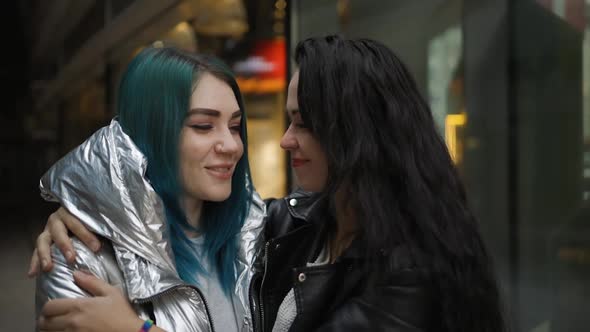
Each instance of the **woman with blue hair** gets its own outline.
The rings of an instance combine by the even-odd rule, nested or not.
[[[37,314],[40,318],[39,329],[50,331],[67,329],[90,330],[86,323],[91,322],[92,328],[105,331],[149,329],[155,320],[158,324],[150,330],[187,331],[249,331],[252,325],[248,296],[256,243],[260,242],[265,206],[252,187],[247,156],[246,118],[240,91],[229,69],[215,58],[186,53],[172,48],[146,48],[132,60],[121,82],[118,100],[118,117],[56,163],[41,179],[41,191],[45,199],[58,202],[100,238],[100,250],[95,252],[76,237],[72,239],[75,257],[72,251],[63,254],[56,248],[52,248],[53,269],[37,278]],[[128,302],[117,315],[103,315],[87,301],[80,305],[71,299],[104,295],[113,290],[124,294],[116,298]],[[79,271],[86,271],[115,287],[94,288],[86,283],[93,278]],[[71,314],[77,308],[93,314],[91,321]],[[50,299],[53,305],[43,308]]]

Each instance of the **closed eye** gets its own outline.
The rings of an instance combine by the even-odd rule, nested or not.
[[[191,125],[190,127],[195,129],[197,130],[204,131],[209,130],[213,128],[213,126],[211,125],[205,124],[207,125]]]

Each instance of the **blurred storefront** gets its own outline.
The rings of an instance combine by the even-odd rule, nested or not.
[[[468,189],[471,202],[481,223],[481,229],[495,258],[510,317],[516,331],[573,332],[590,330],[590,157],[590,2],[583,0],[490,0],[474,1],[452,0],[408,0],[390,1],[368,0],[337,0],[329,1],[295,0],[291,7],[291,45],[309,36],[337,33],[352,37],[367,37],[379,40],[392,48],[409,65],[423,93],[430,102],[434,117]]]

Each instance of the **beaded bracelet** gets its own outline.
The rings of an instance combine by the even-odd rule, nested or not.
[[[147,321],[146,319],[139,332],[148,332],[154,324],[154,322],[152,320],[148,319]]]

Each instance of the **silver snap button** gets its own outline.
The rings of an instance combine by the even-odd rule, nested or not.
[[[290,199],[289,202],[290,206],[294,207],[295,206],[296,206],[298,202],[297,201],[296,199]]]
[[[305,273],[300,273],[298,277],[299,282],[304,282],[306,280],[306,276]]]

